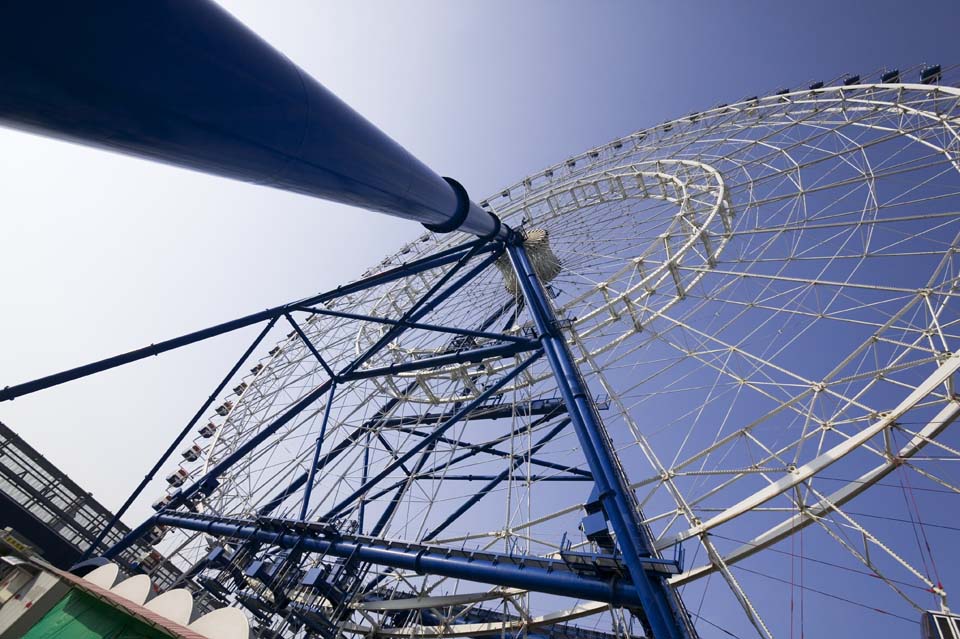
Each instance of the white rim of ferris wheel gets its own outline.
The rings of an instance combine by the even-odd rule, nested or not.
[[[947,352],[930,359],[937,368],[893,409],[877,417],[873,424],[801,465],[781,468],[782,476],[703,521],[693,515],[693,506],[675,485],[675,478],[685,474],[685,469],[737,437],[747,434],[761,421],[779,413],[791,411],[808,396],[832,391],[824,381],[797,379],[809,388],[785,401],[757,421],[730,433],[723,439],[678,463],[661,464],[644,438],[635,427],[636,443],[656,471],[654,476],[633,483],[635,488],[665,486],[678,502],[674,517],[688,520],[688,528],[657,540],[662,549],[685,539],[696,538],[707,548],[710,562],[690,569],[670,580],[678,586],[720,571],[762,637],[772,635],[730,572],[728,567],[815,522],[823,526],[822,518],[833,512],[933,590],[938,587],[839,508],[899,467],[933,441],[956,417],[960,408],[951,391],[939,392],[960,366],[960,356]],[[593,192],[598,201],[612,198],[631,199],[623,180],[630,177],[645,199],[661,199],[682,208],[673,218],[677,229],[687,221],[679,248],[669,243],[676,235],[666,233],[665,249],[675,248],[671,256],[617,292],[616,286],[624,276],[644,263],[644,252],[629,258],[621,269],[560,307],[560,311],[591,301],[591,309],[573,321],[571,331],[572,346],[581,353],[578,362],[588,375],[604,378],[604,367],[595,360],[643,330],[641,322],[600,346],[587,345],[586,340],[603,336],[602,330],[617,323],[617,305],[632,314],[631,304],[651,312],[646,323],[654,320],[671,322],[690,332],[698,330],[667,314],[706,274],[723,272],[713,264],[734,235],[732,219],[741,215],[730,207],[728,189],[720,170],[708,163],[671,158],[604,168],[639,147],[647,138],[692,123],[689,116],[626,137],[573,158],[601,168],[585,176],[578,169],[569,180],[564,174],[566,162],[529,177],[506,190],[510,203],[494,208],[506,221],[532,215],[529,210],[539,202],[554,207],[549,198],[559,193],[575,194],[569,209],[555,208],[558,217],[596,202],[591,200],[576,203],[576,189]],[[790,104],[802,107],[791,114],[808,118],[816,114],[843,116],[842,126],[860,127],[906,139],[942,154],[955,170],[960,171],[956,150],[959,139],[960,120],[948,108],[942,113],[900,102],[901,98],[919,92],[936,102],[944,97],[960,98],[960,90],[950,87],[915,84],[866,84],[799,91],[746,101],[696,114],[695,121],[730,115],[755,115]],[[709,547],[709,531],[801,486],[807,488],[818,499],[724,555]],[[807,481],[853,451],[868,451],[881,459],[881,463],[827,496],[816,491]],[[913,433],[907,445],[877,451],[867,443],[897,426],[897,420],[912,409],[944,403],[937,415]],[[938,127],[950,140],[937,146],[913,130],[898,129],[863,120],[850,120],[851,115],[903,115],[929,121],[929,128]],[[526,624],[554,623],[607,609],[604,604],[586,604],[572,609],[528,617]],[[650,289],[661,289],[664,282],[672,283],[676,292],[654,310],[644,306],[643,299],[652,296]],[[930,304],[922,288],[893,291],[918,297],[903,306],[900,316],[889,319],[890,326],[916,304]],[[712,186],[704,187],[677,175],[694,167],[713,179]],[[708,212],[691,220],[684,216],[684,205],[704,206],[699,198],[705,194],[711,196]],[[437,543],[452,543],[502,535],[502,530],[439,539]],[[579,503],[521,526],[512,526],[510,534],[580,508]],[[465,376],[461,366],[436,370],[433,377],[453,379]],[[456,632],[452,627],[435,628],[436,636],[455,636],[468,632],[468,624],[456,624]],[[801,280],[795,283],[855,288],[857,284],[849,282]],[[699,267],[681,259],[692,254],[698,243],[704,244]],[[419,398],[415,401],[434,404],[460,400],[460,396]],[[867,220],[847,221],[825,221],[840,228],[877,223]],[[251,383],[226,419],[230,421],[256,385]],[[219,429],[209,451],[231,437],[226,428]],[[411,633],[411,628],[378,628],[378,632],[403,636]],[[516,392],[547,377],[527,378],[509,389]],[[381,302],[390,303],[399,288],[383,292]],[[745,278],[772,279],[765,274],[730,273]],[[783,227],[765,232],[804,231],[805,226]],[[744,469],[741,474],[774,472],[758,463],[759,470]],[[894,102],[880,100],[876,94],[897,94]],[[518,606],[516,594],[496,594]],[[799,190],[784,197],[802,198],[807,193],[797,184]],[[876,575],[907,598],[884,574]],[[659,193],[651,193],[645,178],[651,178]],[[234,432],[232,445],[242,440],[246,433]],[[490,599],[492,591],[477,595],[476,601]],[[257,377],[268,374],[272,367],[267,364]],[[777,367],[775,363],[757,358],[764,366]],[[629,418],[630,410],[621,403],[621,413]],[[417,626],[418,632],[432,633],[427,626]],[[206,470],[212,459],[209,453],[202,467]],[[852,352],[845,361],[850,362],[859,351]],[[667,186],[674,186],[676,195],[669,194]],[[491,371],[499,370],[496,362],[491,362]],[[772,152],[790,155],[771,146]],[[939,313],[930,312],[935,323]],[[894,362],[889,371],[900,370]],[[361,632],[360,626],[346,630]],[[717,344],[725,349],[736,345]],[[647,518],[655,522],[660,514]],[[482,632],[477,626],[469,632]]]

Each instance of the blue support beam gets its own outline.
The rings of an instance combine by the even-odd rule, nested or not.
[[[226,518],[210,518],[183,513],[164,513],[156,517],[158,524],[196,531],[230,539],[259,542],[279,548],[292,549],[369,563],[385,567],[534,591],[631,607],[641,606],[643,601],[634,585],[614,574],[592,575],[576,573],[565,561],[487,552],[453,552],[449,548],[387,542],[370,537],[354,537],[307,525],[296,526],[292,521],[289,526],[277,520],[260,520],[250,521]]]
[[[301,341],[309,350],[327,374],[329,378],[336,380],[337,375],[328,364],[302,329],[289,313],[285,313],[284,316],[290,325],[291,325]]]
[[[509,232],[493,214],[473,203],[460,183],[437,174],[211,0],[152,0],[148,3],[107,0],[51,0],[6,3],[0,27],[0,124],[212,174],[353,205],[418,222],[439,233],[458,230],[490,239]]]
[[[365,437],[363,455],[363,468],[361,478],[361,485],[365,485],[368,480],[370,464],[370,433],[368,432]],[[361,499],[358,511],[357,523],[357,531],[362,535],[364,531],[364,521],[367,499]],[[403,462],[399,466],[405,473],[409,474],[405,468]],[[428,455],[430,451],[423,451]]]
[[[453,263],[462,262],[465,256],[472,256],[502,251],[502,245],[476,240],[383,272],[321,294],[269,309],[125,353],[24,383],[0,389],[0,402],[12,400],[18,397],[160,354],[253,325],[272,320],[303,307],[324,303],[351,294]]]
[[[358,441],[370,430],[385,424],[391,429],[411,434],[418,437],[427,437],[431,433],[408,427],[397,426],[386,417],[399,401],[395,398],[388,400],[375,417],[356,428],[318,461],[316,466],[318,471]],[[515,433],[511,433],[491,442],[476,444],[446,437],[436,438],[437,443],[443,443],[466,449],[466,452],[450,461],[445,466],[454,464],[476,454],[484,453],[501,457],[510,457],[511,453],[497,449],[495,445],[506,440]],[[302,488],[309,474],[305,471],[257,511],[260,516],[267,516],[274,512],[285,500]],[[539,459],[532,458],[530,464],[579,476],[584,480],[593,480],[589,471]],[[518,411],[519,415],[551,415],[559,412],[556,406],[548,410],[538,411],[530,409]],[[441,423],[452,417],[453,412],[434,414],[426,424]],[[474,420],[486,418],[488,409],[480,408],[467,414],[466,419]],[[368,497],[375,499],[399,487],[406,480],[402,480]],[[502,413],[499,406],[498,411],[490,414],[494,416],[511,416],[510,412]],[[438,467],[425,471],[429,473],[440,472]]]
[[[566,410],[561,398],[549,398],[519,401],[507,404],[500,403],[483,406],[470,413],[466,418],[471,421],[484,420],[509,419],[518,416],[529,416],[553,414],[558,414]],[[449,411],[445,413],[422,413],[383,418],[378,425],[388,429],[404,426],[418,426],[423,427],[443,421],[449,417]]]
[[[486,347],[472,350],[456,352],[445,355],[421,359],[383,367],[360,370],[341,376],[341,381],[351,381],[398,374],[413,371],[437,368],[454,364],[462,364],[475,363],[494,358],[504,358],[539,349],[540,345],[535,341],[520,342]]]
[[[517,482],[566,482],[570,481],[581,482],[592,482],[592,478],[576,475],[515,475],[510,478]],[[416,480],[459,481],[469,482],[480,481],[503,480],[499,475],[446,475],[435,473],[433,474],[421,474],[416,476]]]
[[[329,379],[303,397],[268,426],[262,429],[219,462],[202,477],[174,497],[166,508],[171,510],[185,503],[199,493],[208,493],[215,489],[219,477],[241,459],[258,447],[281,428],[329,391],[338,379],[346,378],[406,329],[402,324],[392,327],[374,344],[339,371],[334,377]],[[455,264],[403,316],[403,321],[415,322],[433,310],[493,263],[503,251],[503,244],[496,243],[472,242],[466,252],[449,253],[443,257],[455,259]],[[156,515],[135,528],[103,555],[109,558],[114,557],[154,526]],[[453,280],[454,276],[474,257],[488,252],[491,253],[457,279]],[[517,374],[537,357],[536,353],[512,373]],[[284,498],[291,493],[292,485],[284,491]],[[512,344],[507,346],[520,348],[520,344]],[[304,477],[300,485],[309,479]],[[277,314],[282,316],[286,311]]]
[[[483,252],[484,246],[476,246],[462,256],[455,265],[436,281],[421,298],[408,309],[401,318],[401,322],[387,330],[382,337],[363,354],[354,360],[350,365],[340,372],[340,376],[346,376],[356,371],[372,356],[406,330],[404,323],[416,322],[438,307],[453,294],[495,262],[503,252],[504,246],[499,243],[492,243],[493,248],[490,253],[454,282],[453,277],[475,256]]]
[[[417,478],[429,479],[433,477],[443,477],[446,470],[464,460],[482,453],[486,453],[503,458],[513,458],[514,454],[494,448],[495,445],[506,441],[529,427],[526,424],[512,428],[510,432],[492,441],[482,445],[474,444],[456,439],[441,437],[434,439],[438,443],[446,443],[467,451],[425,471],[417,473]],[[531,457],[529,464],[550,468],[567,473],[584,481],[592,481],[591,475],[587,472]],[[371,501],[375,500],[405,483],[406,479],[398,481],[366,497]],[[406,432],[421,437],[428,437],[430,433],[410,429],[398,428],[402,432]],[[537,421],[541,423],[550,417],[549,416]]]
[[[621,554],[636,587],[639,599],[655,639],[689,639],[697,635],[678,595],[661,576],[647,574],[643,566],[643,558],[658,558],[649,532],[643,524],[635,498],[624,477],[614,451],[584,382],[567,345],[546,295],[521,241],[509,244],[507,250],[530,314],[561,394],[565,402],[600,497],[601,504],[615,534]]]
[[[326,521],[337,516],[350,506],[361,496],[417,453],[433,443],[448,430],[458,423],[463,416],[497,392],[526,369],[541,356],[542,352],[536,352],[531,355],[470,402],[454,413],[450,419],[435,428],[432,433],[410,448],[402,455],[387,465],[349,495],[338,502],[322,519]]]
[[[401,505],[403,496],[408,489],[413,484],[410,480],[399,482],[395,485],[396,491],[390,502],[384,509],[381,515],[369,534],[372,536],[378,536],[386,528],[397,508]],[[425,449],[421,455],[413,471],[407,473],[409,477],[419,474],[431,456],[436,445],[436,441]],[[373,498],[368,497],[364,501],[373,501]]]
[[[449,442],[454,442],[458,448],[467,447],[467,451],[423,472],[423,467],[427,460],[426,456],[422,457],[414,472],[407,474],[417,480],[426,479],[444,479],[446,470],[464,460],[486,451],[484,449],[495,444],[508,439],[523,431],[532,430],[551,419],[554,414],[550,414],[539,419],[532,423],[514,426],[508,434],[504,435],[485,446],[481,446],[444,438],[436,438],[434,443]],[[379,533],[392,511],[399,503],[399,498],[405,488],[411,483],[407,478],[396,482],[372,494],[368,494],[365,499],[371,502],[396,489],[397,493],[378,525],[370,535],[375,535]],[[533,464],[535,460],[531,452],[524,455],[521,459]],[[501,457],[513,459],[515,455],[502,451],[496,451]],[[488,481],[501,477],[501,475],[487,477],[477,476],[477,479]],[[453,476],[455,480],[465,480],[467,476]],[[576,478],[584,481],[591,481],[589,476]],[[424,437],[428,434],[417,432],[419,436]]]
[[[315,481],[315,476],[318,469],[320,456],[335,395],[336,389],[335,381],[330,388],[329,394],[325,408],[320,431],[315,444],[314,454],[306,482],[300,513],[300,521],[306,520],[311,495]]]
[[[274,326],[277,318],[272,318],[221,381],[170,445],[144,477],[113,517],[100,532],[95,540],[80,557],[80,561],[86,560],[97,550],[105,537],[121,518],[177,447],[192,430],[236,373]]]
[[[423,536],[422,541],[429,541],[434,539],[444,530],[452,524],[481,500],[497,486],[509,477],[514,470],[540,450],[565,428],[569,425],[571,419],[565,418],[555,425],[528,450],[524,454],[516,456],[510,465],[467,499],[456,508],[440,523]]]
[[[304,306],[298,309],[308,313],[378,323],[403,326],[408,328],[473,337],[477,338],[522,343],[530,342],[527,338],[501,333],[492,333],[480,330],[474,330],[423,323],[405,321],[388,318],[328,309]]]

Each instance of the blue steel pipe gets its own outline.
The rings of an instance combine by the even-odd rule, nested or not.
[[[627,485],[619,471],[613,450],[597,417],[589,394],[559,328],[547,298],[522,243],[508,245],[507,250],[546,356],[549,362],[594,480],[605,513],[615,534],[622,557],[632,578],[655,639],[692,639],[697,635],[677,595],[661,576],[649,575],[644,569],[642,558],[656,556]]]
[[[447,421],[433,429],[427,436],[407,450],[402,456],[398,457],[384,467],[371,479],[363,483],[349,495],[343,498],[320,519],[327,521],[337,516],[357,499],[421,450],[439,438],[448,430],[454,426],[467,414],[472,410],[481,405],[525,370],[541,356],[541,352],[537,351],[518,364],[506,374],[469,402],[456,411]]]
[[[315,476],[318,468],[321,452],[330,415],[336,392],[336,383],[334,382],[330,388],[324,413],[320,431],[315,443],[315,447],[313,459],[306,482],[299,518],[302,522],[306,520],[311,495],[315,480]]]
[[[438,175],[211,0],[153,0],[144,3],[113,0],[34,0],[5,3],[0,28],[0,124],[230,178],[345,203],[420,222],[436,232],[460,230],[483,237],[504,237],[508,232],[493,214],[478,207],[456,181]]]
[[[174,507],[209,487],[224,472],[240,459],[256,448],[283,426],[327,392],[336,379],[354,371],[383,347],[406,329],[402,324],[391,328],[374,344],[350,363],[334,378],[328,379],[297,402],[273,422],[241,445],[212,468],[207,473],[172,500],[168,507]],[[454,266],[429,289],[425,295],[403,316],[401,320],[415,322],[427,314],[493,262],[498,257],[499,251],[482,260],[463,276],[441,290],[473,256],[486,252],[491,243],[475,243],[467,253],[459,258]],[[115,544],[103,555],[108,558],[116,556],[149,529],[148,521],[136,528]],[[518,372],[533,360],[535,355],[513,373]],[[498,247],[503,245],[498,242],[493,244]]]
[[[199,408],[194,415],[148,472],[107,524],[100,532],[94,541],[81,556],[81,561],[87,559],[96,551],[103,540],[122,517],[174,451],[192,430],[236,373],[271,330],[276,322],[275,318],[270,320],[221,381]]]
[[[431,368],[439,368],[453,364],[466,364],[475,363],[494,358],[503,358],[539,349],[540,345],[533,340],[526,343],[511,343],[460,351],[443,355],[375,368],[363,369],[342,376],[343,381],[351,381],[397,374]]]
[[[208,520],[172,513],[163,513],[155,517],[156,523],[244,541],[258,541],[282,548],[293,548],[343,558],[352,558],[382,566],[428,574],[463,579],[476,582],[518,588],[564,596],[608,603],[618,606],[639,606],[641,601],[633,585],[615,578],[593,578],[566,572],[513,563],[508,560],[496,561],[452,555],[447,557],[442,549],[435,552],[402,548],[373,540],[357,542],[266,530],[252,522],[224,520]]]
[[[498,251],[500,243],[481,244],[481,239],[447,250],[312,297],[269,309],[119,355],[20,384],[0,389],[0,402],[14,399],[18,397],[153,356],[262,322],[274,319],[286,313],[299,310],[303,307],[321,303],[455,262],[463,261],[465,254],[475,255]]]

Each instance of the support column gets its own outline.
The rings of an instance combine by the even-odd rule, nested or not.
[[[655,639],[691,639],[697,636],[678,596],[663,577],[649,573],[644,569],[641,558],[657,556],[650,535],[641,519],[635,498],[627,484],[585,384],[565,341],[544,291],[521,241],[508,245],[507,249],[545,354],[550,364],[594,479],[604,511],[615,533],[620,551],[630,574]]]

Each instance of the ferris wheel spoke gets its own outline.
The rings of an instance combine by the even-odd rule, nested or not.
[[[859,551],[846,539],[826,525],[826,518],[819,518],[815,520],[828,535],[858,560],[865,567],[919,612],[923,611],[922,607],[903,591],[894,581],[887,577],[869,556],[868,544],[875,546],[911,574],[930,591],[941,597],[947,596],[938,586],[898,555],[840,508],[835,505],[830,509],[832,513],[839,515],[847,526],[854,530],[862,536],[863,552]],[[810,492],[821,500],[827,499],[811,488]]]
[[[738,562],[809,525],[832,511],[834,507],[843,505],[892,472],[899,466],[899,459],[907,459],[915,455],[925,444],[922,438],[915,437],[898,451],[896,455],[888,457],[885,462],[862,475],[857,479],[846,483],[844,487],[821,499],[816,503],[807,505],[790,518],[750,540],[725,556],[725,561],[732,563]],[[924,437],[935,436],[949,426],[960,414],[960,404],[954,400],[947,404],[924,429]],[[709,564],[688,571],[671,579],[672,584],[679,585],[711,573],[713,569]]]

